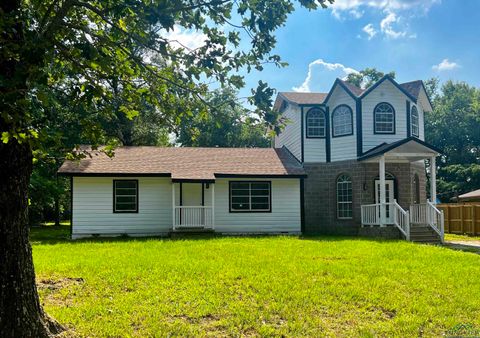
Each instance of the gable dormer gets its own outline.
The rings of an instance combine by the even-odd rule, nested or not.
[[[275,147],[286,146],[299,161],[306,163],[334,162],[338,161],[358,158],[371,149],[383,143],[391,143],[410,137],[416,137],[424,141],[424,112],[432,111],[432,106],[422,81],[415,81],[399,84],[387,74],[367,89],[362,89],[341,79],[337,79],[328,93],[314,93],[280,92],[277,97],[274,108],[281,112],[283,116],[288,122],[283,132],[275,138]]]

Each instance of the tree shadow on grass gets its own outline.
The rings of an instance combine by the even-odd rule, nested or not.
[[[295,237],[303,241],[329,242],[346,241],[368,241],[380,243],[388,243],[402,241],[399,239],[390,239],[340,235],[322,234],[287,235],[288,234],[267,235],[223,235],[218,233],[198,234],[184,234],[172,237],[168,236],[152,236],[134,237],[126,235],[107,237],[94,236],[72,240],[71,237],[71,228],[69,224],[62,224],[59,226],[50,225],[44,226],[32,227],[30,231],[30,242],[33,244],[54,244],[69,243],[73,244],[82,243],[97,243],[120,242],[138,242],[156,240],[160,241],[211,240],[225,238],[242,238],[249,239],[256,238],[260,239],[271,238],[277,238],[281,236]]]

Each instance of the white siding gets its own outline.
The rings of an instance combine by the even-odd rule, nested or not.
[[[356,139],[356,101],[340,86],[337,85],[328,102],[331,118],[330,116],[331,154],[331,162],[353,159],[357,158]],[[334,109],[341,104],[347,105],[352,109],[353,115],[353,135],[337,137],[333,137],[333,120],[332,118]]]
[[[385,80],[377,87],[365,97],[362,100],[362,111],[363,119],[362,123],[363,129],[363,151],[365,152],[374,147],[384,142],[389,143],[403,139],[407,137],[406,114],[406,102],[407,98],[393,83],[388,80]],[[396,134],[374,134],[374,109],[377,104],[382,102],[387,102],[393,106],[395,110],[395,116]]]
[[[73,177],[73,227],[72,232],[73,238],[89,236],[93,234],[104,235],[160,235],[168,233],[172,227],[172,184],[170,178],[163,178],[133,177],[127,179],[138,179],[139,185],[139,213],[113,213],[113,183],[114,177]],[[300,213],[300,184],[299,179],[257,179],[261,181],[272,181],[272,212],[266,213],[229,213],[229,181],[236,180],[242,180],[247,181],[256,179],[216,179],[215,187],[215,230],[219,232],[232,233],[261,233],[300,232],[301,228]],[[201,184],[191,184],[183,183],[183,197],[184,205],[200,205],[201,199]],[[212,183],[209,189],[205,189],[205,205],[211,205]],[[178,201],[178,183],[176,183],[176,196]]]
[[[138,179],[139,208],[138,213],[113,213],[113,181],[114,177],[73,177],[73,225],[72,234],[75,238],[92,234],[115,235],[123,234],[140,235],[149,235],[167,233],[172,225],[172,193],[170,178],[153,178],[143,177],[130,179]]]
[[[289,104],[282,116],[289,120],[288,121],[284,129],[279,135],[275,137],[275,148],[280,148],[285,145],[291,153],[299,160],[301,160],[301,112],[300,107],[296,105]]]
[[[272,211],[264,213],[229,213],[229,181],[252,181],[252,179],[217,179],[215,185],[215,230],[219,232],[228,233],[262,233],[271,232],[275,233],[284,232],[292,232],[296,233],[301,231],[300,202],[300,184],[299,179],[255,179],[258,181],[271,181],[272,205]]]

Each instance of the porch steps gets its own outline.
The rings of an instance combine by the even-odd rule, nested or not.
[[[172,231],[169,232],[169,237],[172,238],[188,238],[209,237],[213,237],[217,235],[213,229],[200,229],[197,227],[195,228],[185,228],[179,229]]]
[[[437,232],[427,225],[412,225],[410,228],[410,241],[418,243],[439,244],[441,244],[441,241],[440,237]]]

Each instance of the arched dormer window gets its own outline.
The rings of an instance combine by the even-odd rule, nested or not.
[[[352,181],[350,176],[346,174],[342,174],[338,176],[336,184],[337,192],[337,219],[349,219],[353,218]]]
[[[326,136],[326,122],[325,115],[324,111],[318,108],[311,108],[306,115],[306,134],[307,138],[321,138]]]
[[[382,102],[377,105],[374,110],[374,133],[379,134],[395,134],[395,111],[392,105],[386,102]]]
[[[332,117],[333,133],[333,137],[345,136],[353,134],[353,114],[352,110],[349,106],[345,105],[340,105],[333,110]]]
[[[411,127],[412,135],[416,137],[419,137],[419,115],[416,106],[413,106],[411,109]]]

